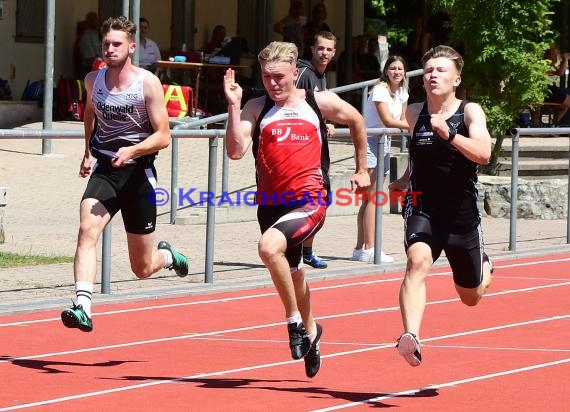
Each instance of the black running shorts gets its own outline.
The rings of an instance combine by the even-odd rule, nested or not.
[[[433,261],[435,262],[444,250],[451,268],[455,285],[465,288],[477,288],[483,280],[483,256],[484,252],[482,231],[480,223],[473,229],[463,234],[452,233],[439,225],[433,224],[426,216],[412,215],[407,218],[405,224],[405,245],[406,251],[413,244],[419,242],[426,243],[431,249]]]
[[[317,233],[323,225],[326,217],[326,207],[316,202],[316,205],[309,203],[302,206],[290,206],[280,205],[264,206],[258,205],[257,215],[261,233],[272,227],[277,229],[282,232],[287,240],[287,248],[285,254],[292,272],[299,270],[302,266],[302,245],[303,241]]]
[[[122,215],[126,232],[136,234],[146,234],[154,232],[156,223],[156,203],[149,201],[149,196],[156,186],[156,171],[152,162],[145,162],[139,164],[116,168],[109,164],[97,164],[90,178],[82,199],[93,198],[101,202],[112,217],[120,210]]]

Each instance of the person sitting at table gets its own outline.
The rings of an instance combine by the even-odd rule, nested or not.
[[[204,49],[204,53],[209,54],[213,53],[217,49],[221,48],[225,40],[226,36],[226,28],[222,25],[216,25],[213,31],[211,39]]]
[[[561,76],[564,76],[568,67],[568,61],[570,58],[570,53],[560,53],[555,45],[551,44],[545,55],[545,58],[551,61],[552,69],[548,74],[551,80],[551,84],[548,85],[548,91],[544,101],[550,103],[558,103],[563,107],[556,116],[556,122],[560,121],[565,115],[570,107],[570,89],[562,87],[561,88],[560,81]]]
[[[139,66],[153,73],[157,72],[156,61],[161,60],[161,55],[160,50],[156,42],[147,37],[150,30],[150,23],[146,18],[142,17],[139,20],[140,37],[139,58]]]

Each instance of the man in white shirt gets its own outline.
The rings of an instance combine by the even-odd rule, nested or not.
[[[150,29],[150,22],[142,16],[139,21],[140,38],[139,47],[139,66],[154,73],[156,70],[155,62],[161,59],[161,55],[160,50],[156,42],[148,38],[148,36]]]

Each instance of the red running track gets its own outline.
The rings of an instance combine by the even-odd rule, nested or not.
[[[0,361],[0,411],[16,410],[67,411],[85,410],[140,411],[202,410],[215,411],[292,411],[365,410],[382,407],[395,407],[407,411],[524,411],[563,410],[568,407],[569,397],[566,380],[570,373],[570,253],[498,262],[490,291],[478,306],[469,309],[458,301],[448,268],[434,269],[428,281],[428,304],[423,322],[422,339],[423,365],[412,369],[394,350],[395,339],[402,331],[397,298],[402,272],[311,283],[314,314],[324,328],[321,346],[323,365],[315,379],[305,377],[303,361],[290,361],[286,328],[279,299],[272,288],[143,302],[95,306],[94,329],[90,334],[64,328],[56,311],[0,317],[0,339],[2,350]]]

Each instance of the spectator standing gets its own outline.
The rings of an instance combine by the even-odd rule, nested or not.
[[[156,62],[161,59],[161,54],[157,43],[148,37],[150,30],[150,22],[142,16],[139,21],[140,36],[139,57],[139,66],[153,73],[157,71]]]
[[[318,32],[325,31],[331,32],[329,25],[325,22],[327,17],[327,10],[324,3],[318,3],[313,6],[311,14],[311,20],[306,23],[302,28],[303,34],[303,49],[299,49],[299,53],[304,59],[309,60],[312,58],[312,52],[311,47],[315,38],[315,36]]]
[[[362,41],[366,43],[363,53],[358,56],[359,62],[360,75],[362,80],[370,80],[379,77],[380,73],[379,48],[378,38],[375,36],[367,39],[366,36],[362,36]]]
[[[304,47],[303,30],[306,20],[303,2],[299,0],[292,0],[289,11],[287,16],[286,16],[274,25],[274,31],[282,35],[283,36],[282,40],[285,42],[290,42],[295,44],[300,54],[302,53]]]
[[[312,90],[316,92],[325,90],[327,89],[325,72],[336,52],[336,37],[333,33],[326,31],[322,31],[317,33],[311,47],[312,57],[310,61],[299,59],[297,63],[299,73],[295,84],[297,88]],[[318,269],[323,269],[327,267],[327,263],[316,254],[313,249],[314,235],[303,241],[303,259],[304,263]],[[328,138],[334,134],[334,126],[331,124],[327,124]]]
[[[409,129],[408,124],[405,119],[408,97],[408,81],[406,75],[407,68],[405,60],[401,56],[393,55],[388,58],[378,82],[369,93],[363,112],[364,117],[367,128],[392,128]],[[376,189],[376,170],[378,159],[378,142],[379,136],[368,136],[367,155],[367,166],[370,177],[371,185],[369,189],[368,196],[361,204],[357,219],[357,242],[353,251],[352,260],[370,262],[374,262],[375,230],[375,216],[376,208],[374,196]],[[389,174],[390,168],[390,156],[391,140],[388,135],[384,147],[384,168],[382,177],[383,182]],[[395,259],[381,251],[380,262],[385,263],[391,263]]]
[[[102,54],[102,46],[100,32],[99,18],[96,12],[90,12],[86,15],[85,24],[85,29],[79,41],[79,50],[81,58],[81,70],[80,74],[82,78],[92,70],[93,64],[97,58],[101,58]]]

